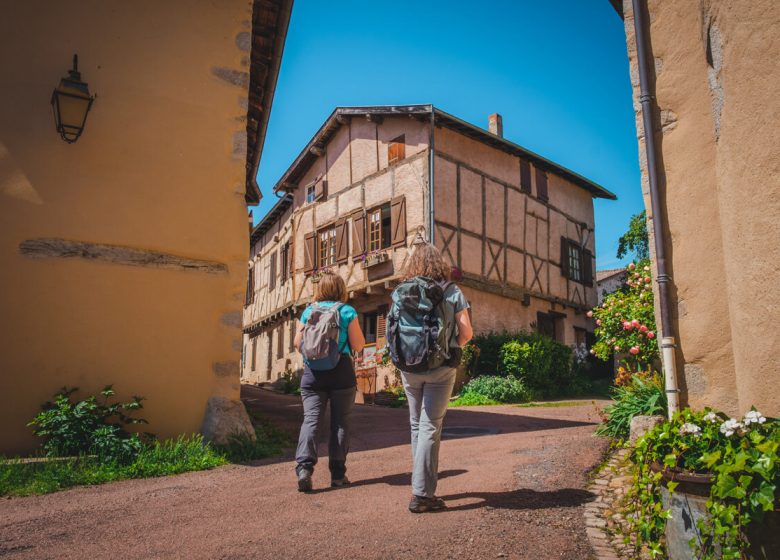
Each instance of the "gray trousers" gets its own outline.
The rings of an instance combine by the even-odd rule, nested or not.
[[[442,367],[425,374],[418,374],[402,372],[402,378],[409,405],[410,416],[412,459],[413,464],[412,475],[412,493],[417,496],[434,498],[438,479],[438,459],[443,421],[456,377],[456,369],[448,367]]]
[[[330,399],[329,467],[333,481],[345,477],[346,469],[345,463],[349,448],[350,432],[350,418],[356,395],[356,386],[346,389],[323,391],[302,388],[301,393],[304,412],[304,417],[300,432],[296,455],[296,471],[306,470],[312,473],[318,460],[317,445],[317,437],[320,425],[324,417],[326,405]]]

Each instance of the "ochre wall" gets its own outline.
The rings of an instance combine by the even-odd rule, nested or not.
[[[696,408],[709,406],[740,415],[754,405],[767,415],[780,416],[780,336],[775,325],[780,317],[780,295],[773,286],[780,270],[780,150],[780,129],[780,103],[774,90],[780,81],[780,38],[780,4],[772,0],[710,0],[694,3],[649,1],[651,39],[657,77],[656,94],[661,114],[662,131],[658,134],[665,177],[661,177],[668,223],[664,225],[674,287],[673,320],[679,346],[678,367],[683,399]],[[630,1],[623,1],[638,128],[641,132],[633,15]],[[644,154],[645,144],[639,133],[646,207],[650,210]]]
[[[199,430],[209,396],[238,397],[241,310],[246,279],[246,209],[244,201],[246,91],[241,62],[249,53],[239,49],[236,35],[247,30],[252,6],[244,0],[215,2],[186,0],[19,2],[4,0],[0,3],[0,92],[0,271],[1,359],[0,453],[29,452],[35,441],[25,425],[56,390],[67,384],[92,393],[111,382],[123,399],[135,394],[146,397],[144,415],[150,422],[148,429],[163,437]],[[125,246],[213,262],[227,267],[222,273],[118,265],[110,262],[55,258],[33,259],[20,255],[20,242],[40,237]],[[69,146],[56,135],[49,99],[53,89],[70,67],[72,54],[78,52],[81,74],[97,97],[81,140]]]

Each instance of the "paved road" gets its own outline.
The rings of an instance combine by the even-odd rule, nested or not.
[[[439,513],[415,515],[408,512],[410,459],[407,410],[358,405],[353,445],[348,464],[352,487],[330,490],[327,468],[319,468],[314,477],[315,493],[307,495],[296,493],[293,466],[289,458],[164,478],[120,482],[97,487],[79,488],[46,496],[0,500],[0,558],[38,559],[167,558],[208,559],[418,559],[488,559],[493,558],[590,560],[593,556],[586,538],[581,506],[594,496],[583,488],[587,471],[600,460],[606,443],[592,436],[597,416],[595,405],[554,408],[483,407],[450,410],[445,420],[446,429],[483,428],[495,434],[445,439],[441,449],[439,494],[447,500],[450,509]],[[298,399],[245,386],[243,393],[246,403],[282,425],[296,431],[301,411]]]

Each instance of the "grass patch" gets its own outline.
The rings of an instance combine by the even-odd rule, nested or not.
[[[122,480],[165,476],[210,469],[230,463],[240,463],[280,455],[284,448],[290,447],[295,443],[290,435],[276,427],[267,420],[251,413],[257,439],[253,441],[248,438],[235,438],[227,446],[214,446],[204,442],[201,435],[183,436],[176,439],[150,443],[144,446],[131,462],[104,461],[94,455],[65,458],[0,459],[0,496],[26,496],[50,493],[81,485],[94,485]]]
[[[93,485],[126,479],[155,477],[209,469],[226,464],[227,458],[202,440],[201,436],[195,435],[151,444],[144,447],[132,462],[124,464],[114,461],[101,461],[98,457],[91,456],[39,461],[26,461],[22,459],[0,460],[0,496],[25,496],[49,493],[80,485]]]
[[[449,407],[477,406],[492,405],[503,404],[480,394],[468,392],[460,395],[455,399],[449,402]]]
[[[548,408],[569,407],[590,405],[594,404],[593,401],[550,401],[546,402],[533,402],[516,405],[519,407],[528,408],[533,408],[537,407]]]

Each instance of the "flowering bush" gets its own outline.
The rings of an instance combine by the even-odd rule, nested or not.
[[[587,314],[595,319],[597,341],[593,346],[591,352],[599,358],[605,360],[615,354],[627,356],[623,360],[627,370],[640,371],[650,369],[659,356],[655,323],[651,273],[648,259],[627,265],[628,278],[623,289],[606,296],[602,304]]]
[[[765,513],[776,509],[777,488],[780,483],[780,421],[767,418],[754,408],[738,420],[708,409],[698,413],[687,409],[675,415],[672,421],[660,425],[640,439],[633,454],[633,460],[637,467],[633,487],[629,495],[634,513],[629,520],[635,527],[639,546],[646,545],[654,557],[665,557],[661,540],[669,513],[663,507],[658,489],[663,479],[659,466],[673,473],[681,471],[712,474],[712,484],[707,507],[709,518],[698,523],[703,538],[693,540],[690,545],[697,549],[697,558],[704,560],[716,558],[741,560],[750,545],[746,531],[749,525],[761,522]],[[673,492],[678,483],[671,481],[665,484]]]

